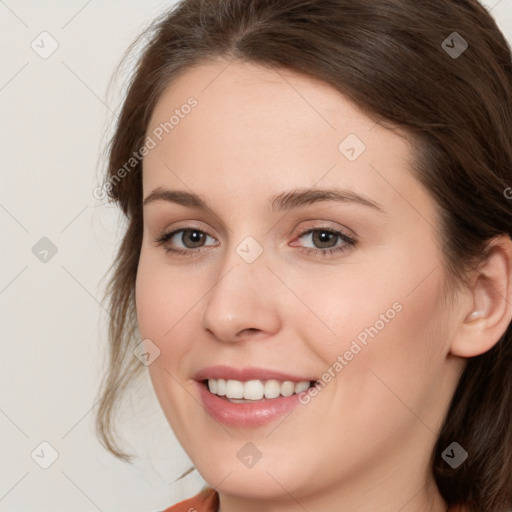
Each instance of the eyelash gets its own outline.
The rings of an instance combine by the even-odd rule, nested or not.
[[[342,253],[347,249],[346,244],[350,247],[356,246],[357,241],[340,231],[329,228],[317,227],[319,228],[312,228],[302,232],[296,237],[299,239],[309,234],[316,232],[326,232],[338,236],[345,244],[343,245],[325,249],[316,249],[302,247],[298,249],[303,253],[309,255],[313,255],[323,257],[327,257],[335,253]],[[201,252],[203,248],[187,249],[177,249],[166,246],[167,242],[175,235],[178,233],[188,231],[195,231],[205,235],[210,236],[205,232],[193,226],[185,226],[170,232],[164,232],[155,239],[156,244],[159,246],[164,246],[164,250],[168,253],[171,253],[183,255],[189,255],[193,253]]]

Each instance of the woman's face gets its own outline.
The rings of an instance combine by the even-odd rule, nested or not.
[[[455,316],[444,301],[441,254],[435,236],[437,221],[433,201],[411,174],[412,148],[405,138],[372,121],[341,94],[324,84],[287,71],[266,69],[245,63],[212,62],[187,71],[161,95],[150,122],[143,174],[144,233],[136,284],[136,304],[140,332],[150,350],[161,353],[148,367],[156,395],[175,434],[206,481],[227,496],[304,506],[308,510],[339,495],[354,507],[362,497],[381,511],[383,494],[390,496],[386,503],[416,504],[423,495],[431,450],[460,373],[462,360],[449,355]],[[312,381],[319,383],[307,392],[299,392]],[[211,393],[204,382],[214,378]]]

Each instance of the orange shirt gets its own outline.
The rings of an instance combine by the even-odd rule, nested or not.
[[[217,493],[211,488],[206,488],[197,495],[189,499],[183,501],[161,512],[217,512],[219,505],[219,498]],[[456,506],[450,508],[449,512],[462,512],[463,508]]]

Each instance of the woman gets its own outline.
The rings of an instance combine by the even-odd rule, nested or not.
[[[194,498],[167,511],[440,511],[503,512],[512,510],[512,342],[511,333],[512,203],[512,75],[510,50],[492,18],[476,0],[279,0],[184,0],[154,24],[132,77],[110,148],[106,191],[130,220],[114,266],[111,283],[110,368],[103,387],[97,425],[102,440],[112,453],[129,460],[116,444],[109,426],[118,396],[147,365],[158,400],[176,436],[209,487]]]

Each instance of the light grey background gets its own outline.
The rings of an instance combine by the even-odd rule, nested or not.
[[[190,464],[174,437],[158,405],[147,374],[125,410],[122,433],[129,439],[125,448],[139,456],[133,465],[125,464],[106,452],[95,437],[93,426],[94,399],[103,369],[106,314],[100,302],[104,283],[102,279],[112,259],[124,226],[118,212],[93,196],[93,189],[99,184],[103,164],[100,155],[112,126],[113,113],[119,105],[119,94],[107,95],[107,84],[126,47],[151,19],[174,2],[129,0],[31,1],[0,0],[0,39],[3,59],[0,68],[0,167],[1,171],[0,222],[2,237],[0,275],[1,354],[0,359],[0,512],[82,512],[97,511],[148,512],[161,510],[199,490],[203,481],[195,472],[178,483],[172,483]],[[512,0],[488,0],[484,3],[492,12],[507,37],[512,42]],[[59,455],[46,470],[39,465],[50,461],[52,448],[40,443],[47,442]],[[55,256],[49,251],[41,238],[47,237],[57,249]],[[58,43],[56,51],[47,58],[40,57],[51,50]]]

